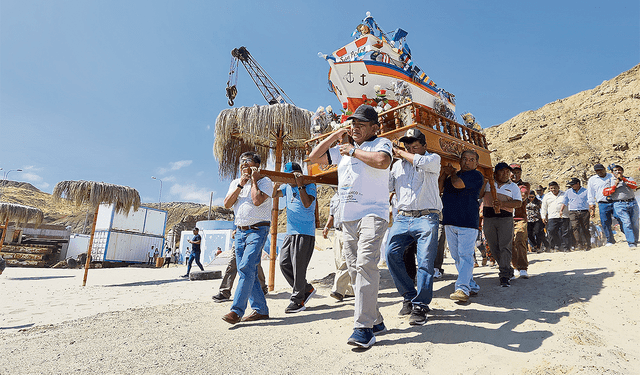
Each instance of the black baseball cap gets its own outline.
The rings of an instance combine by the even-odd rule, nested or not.
[[[496,172],[498,171],[506,168],[510,170],[513,170],[508,164],[504,162],[499,162],[501,163],[496,164],[494,168],[494,172]]]
[[[354,113],[347,118],[347,120],[357,119],[361,121],[370,122],[377,124],[378,122],[378,114],[373,107],[369,105],[363,104],[358,107]]]
[[[568,181],[566,186],[569,187],[573,186],[575,184],[580,183],[580,180],[579,179],[574,177],[573,179],[572,177],[572,179]]]
[[[605,167],[601,164],[599,163],[594,165],[594,170],[605,170]]]
[[[417,129],[413,128],[408,130],[407,131],[403,137],[399,139],[400,142],[405,143],[412,143],[416,141],[416,140],[421,141],[425,144],[426,140],[425,135],[420,131]]]

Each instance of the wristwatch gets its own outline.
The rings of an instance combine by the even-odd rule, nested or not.
[[[355,152],[356,148],[355,147],[351,149],[350,149],[348,153],[348,156],[353,157],[353,156]]]

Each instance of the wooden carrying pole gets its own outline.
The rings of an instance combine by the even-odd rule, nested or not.
[[[86,286],[87,277],[88,273],[88,269],[90,268],[92,248],[96,225],[99,207],[99,205],[97,205],[95,210],[91,233],[88,249],[87,254],[84,273],[83,282],[82,287]]]
[[[279,202],[279,197],[276,196],[274,190],[273,196],[272,217],[270,231],[271,236],[270,247],[270,262],[269,269],[268,290],[273,292],[275,284],[275,268],[277,245]],[[283,141],[284,137],[282,128],[280,128],[276,137],[275,162],[275,171],[280,171],[281,169],[283,148]]]

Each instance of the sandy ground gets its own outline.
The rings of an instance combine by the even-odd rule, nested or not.
[[[210,297],[217,292],[220,280],[188,281],[177,277],[185,272],[184,266],[159,269],[143,268],[91,269],[86,287],[81,286],[83,270],[8,268],[0,278],[2,313],[0,320],[0,374],[397,374],[640,374],[640,250],[631,251],[624,243],[584,252],[530,254],[530,280],[513,280],[511,288],[499,288],[496,268],[477,267],[474,275],[481,288],[480,295],[464,305],[447,298],[453,291],[456,274],[451,258],[445,259],[445,277],[434,283],[434,297],[428,323],[420,327],[409,326],[407,318],[397,316],[402,302],[386,269],[381,270],[379,305],[389,331],[378,336],[378,342],[369,350],[359,350],[346,344],[353,325],[353,298],[339,303],[328,296],[333,275],[332,251],[316,251],[307,275],[318,289],[307,310],[296,314],[284,314],[290,291],[278,270],[275,290],[267,296],[271,319],[264,321],[231,326],[220,319],[229,309],[230,303],[214,303]],[[220,258],[207,269],[223,269],[226,259]]]

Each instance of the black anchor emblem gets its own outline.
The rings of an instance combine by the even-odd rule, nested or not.
[[[349,70],[346,74],[346,81],[349,83],[353,83],[354,81],[353,74],[351,68],[351,66],[349,66]]]
[[[365,82],[365,80],[366,74],[362,74],[361,77],[362,78],[362,82],[360,82],[358,83],[362,86],[364,86],[368,84],[368,82]]]

